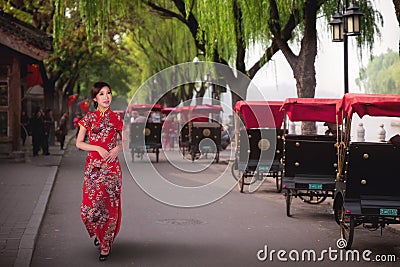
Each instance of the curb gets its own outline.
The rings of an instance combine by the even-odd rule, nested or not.
[[[14,264],[17,267],[30,266],[30,264],[33,253],[34,248],[42,221],[43,220],[47,205],[54,183],[58,171],[58,167],[55,166],[51,168],[51,172],[46,181],[43,189],[41,193],[38,201],[26,228],[20,242],[18,250],[17,258]]]
[[[385,229],[391,232],[396,234],[400,234],[400,227],[398,227],[386,226]]]
[[[62,158],[64,156],[65,150],[64,150],[61,156],[57,166],[52,166],[49,175],[41,192],[40,196],[31,216],[20,242],[19,246],[16,260],[14,263],[14,267],[29,267],[32,259],[33,253],[39,232],[41,224],[45,215],[46,210],[47,206],[55,181]],[[68,146],[70,142],[75,136],[74,134],[67,135],[65,144]]]

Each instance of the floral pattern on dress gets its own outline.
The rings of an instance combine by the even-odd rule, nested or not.
[[[81,209],[81,217],[91,238],[95,235],[98,239],[102,250],[109,250],[120,229],[121,215],[121,198],[122,176],[121,168],[118,158],[113,162],[108,163],[102,158],[98,152],[90,151],[87,156],[84,171],[83,195]],[[118,145],[118,140],[123,127],[123,121],[119,115],[108,109],[103,113],[98,111],[88,113],[77,123],[87,129],[88,142],[93,145],[97,145],[102,147],[109,151],[113,148]]]

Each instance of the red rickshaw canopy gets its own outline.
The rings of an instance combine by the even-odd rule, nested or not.
[[[284,116],[283,112],[280,109],[284,101],[249,101],[241,100],[236,103],[234,110],[242,116],[246,129],[257,128],[281,128]],[[270,110],[272,117],[268,116]]]
[[[348,93],[337,103],[336,110],[338,114],[343,113],[349,117],[351,117],[353,113],[357,113],[360,118],[366,115],[375,116],[400,117],[400,95],[386,94],[360,94]]]
[[[161,112],[164,114],[168,115],[169,114],[172,112],[176,112],[176,108],[174,107],[164,107],[166,108],[162,108]]]
[[[208,121],[208,118],[209,114],[218,114],[223,110],[221,106],[220,105],[202,104],[203,105],[189,106],[184,106],[176,108],[175,112],[183,114],[185,121],[192,120],[190,119],[195,118],[195,121]]]
[[[287,98],[281,108],[281,111],[285,111],[289,118],[292,122],[299,121],[316,121],[332,123],[336,123],[336,106],[340,99],[311,98]]]
[[[135,110],[136,111],[160,111],[163,109],[162,105],[158,104],[132,104],[128,106],[128,112],[130,113]]]

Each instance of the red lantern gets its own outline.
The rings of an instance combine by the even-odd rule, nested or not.
[[[86,98],[84,101],[82,101],[79,103],[80,109],[86,113],[89,112],[89,102]]]
[[[75,102],[79,95],[80,94],[76,94],[69,96],[68,101],[68,107],[69,107]]]
[[[36,85],[43,85],[43,81],[39,71],[39,68],[37,64],[30,64],[32,65],[27,65],[27,77],[26,77],[28,89]]]

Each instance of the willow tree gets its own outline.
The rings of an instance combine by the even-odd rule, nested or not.
[[[359,79],[357,80],[357,84],[364,87],[365,91],[369,93],[386,94],[400,94],[400,59],[397,52],[391,51],[393,50],[389,50],[384,54],[377,56],[370,60],[366,68],[362,68],[360,71]]]
[[[115,17],[107,23],[109,30],[105,31],[100,30],[101,25],[97,28],[88,25],[89,22],[84,19],[85,14],[81,14],[81,8],[76,1],[48,1],[43,0],[25,1],[14,1],[10,0],[1,2],[4,11],[50,34],[57,33],[56,38],[53,38],[53,44],[54,50],[48,59],[40,63],[40,69],[44,81],[45,95],[45,107],[54,108],[56,116],[62,110],[66,110],[66,103],[69,95],[73,94],[83,79],[98,69],[94,66],[101,64],[108,67],[124,58],[119,53],[122,47],[117,41],[115,37],[126,29],[127,25],[119,22],[119,17]],[[62,19],[57,19],[61,16],[53,16],[58,12],[62,12]],[[126,87],[118,86],[117,88],[123,93]]]
[[[279,50],[275,42],[271,41],[269,38],[263,39],[259,36],[268,37],[268,29],[262,21],[267,12],[260,7],[259,2],[255,1],[246,2],[241,0],[225,1],[222,3],[218,1],[196,1],[174,0],[167,2],[160,0],[151,1],[137,0],[138,6],[146,12],[150,9],[166,21],[172,19],[186,26],[192,36],[197,52],[190,57],[193,58],[197,55],[202,55],[202,59],[229,65],[245,74],[250,78],[248,81],[238,80],[234,71],[222,74],[227,80],[232,81],[229,85],[237,94],[233,94],[232,102],[233,106],[237,100],[246,98],[247,89],[249,82],[266,62]],[[264,44],[265,50],[256,63],[251,66],[246,65],[246,55],[251,44]],[[298,23],[292,16],[286,23],[284,27],[284,39],[289,40],[294,29]],[[201,96],[200,92],[196,93]]]
[[[327,0],[312,1],[264,0],[229,0],[223,2],[210,0],[173,0],[174,6],[166,6],[165,1],[144,1],[138,1],[145,4],[164,18],[174,18],[186,25],[192,34],[198,51],[203,53],[207,60],[227,64],[246,74],[252,80],[256,74],[272,57],[278,50],[282,51],[292,69],[297,88],[298,97],[314,97],[316,84],[316,71],[314,65],[316,56],[318,51],[317,42],[318,35],[316,22],[318,17],[324,17],[327,24],[337,8],[337,1]],[[375,34],[380,35],[378,25],[381,20],[380,14],[372,9],[371,1],[362,1],[361,8],[365,15],[361,36],[356,40],[360,47],[365,45],[372,49]],[[239,95],[233,95],[233,105],[239,98],[246,98],[247,84],[240,84],[233,73],[223,73],[231,81],[235,81],[230,85]],[[255,45],[263,47],[264,52],[254,65],[248,65],[246,59],[250,47]],[[293,51],[300,47],[298,54]]]
[[[193,56],[197,52],[192,38],[186,27],[176,20],[164,18],[155,15],[150,7],[147,11],[141,12],[140,21],[136,27],[130,30],[124,39],[126,46],[131,52],[130,58],[135,64],[132,69],[137,77],[134,86],[136,89],[141,85],[136,82],[144,83],[148,78],[166,68],[184,62],[191,61]],[[167,106],[174,106],[178,105],[180,101],[184,101],[193,98],[194,88],[191,84],[183,85],[172,90],[166,90],[168,85],[159,83],[155,79],[153,88],[148,92],[138,92],[137,96],[143,101],[154,103],[157,101]],[[142,7],[142,11],[146,10],[146,7]],[[157,99],[161,95],[161,99]]]
[[[317,17],[324,17],[328,23],[337,8],[338,1],[326,0],[307,0],[299,1],[277,0],[237,0],[225,1],[226,5],[220,5],[211,0],[196,1],[199,14],[199,24],[205,36],[207,51],[217,50],[219,54],[229,58],[231,62],[235,62],[238,69],[243,70],[242,62],[245,56],[242,47],[246,48],[252,45],[259,44],[265,47],[265,52],[281,50],[292,70],[296,83],[298,97],[312,98],[315,96],[316,80],[315,59],[318,52],[318,46]],[[356,39],[359,47],[367,46],[371,50],[373,46],[375,36],[380,35],[379,24],[382,20],[380,13],[374,10],[371,1],[366,0],[359,4],[364,14],[361,35]],[[247,73],[251,79],[255,76],[251,71],[264,64],[270,57],[263,56],[253,67],[249,66]],[[315,132],[315,124],[302,124],[303,132]],[[192,1],[186,0],[187,4]]]
[[[316,23],[318,16],[324,17],[328,23],[337,6],[338,1],[322,0],[298,1],[276,0],[236,0],[226,1],[224,6],[218,2],[210,0],[204,0],[196,2],[200,27],[205,36],[207,51],[217,50],[225,58],[229,58],[231,62],[236,62],[237,69],[242,70],[244,56],[240,46],[248,47],[252,45],[259,44],[263,46],[266,52],[273,49],[274,53],[278,49],[282,51],[290,66],[296,81],[298,97],[313,97],[315,93],[315,58],[318,52],[317,45],[318,32]],[[363,21],[362,35],[358,39],[358,43],[361,47],[364,43],[372,47],[375,33],[379,34],[378,24],[381,18],[379,13],[373,11],[371,1],[362,1],[361,7],[365,15]],[[254,66],[247,66],[248,75],[251,79],[255,73],[251,72]],[[255,65],[263,65],[269,58],[264,58]],[[296,55],[292,47],[300,48]],[[188,0],[186,4],[192,2]]]
[[[133,1],[141,10],[142,4],[151,8],[164,18],[173,18],[181,22],[188,27],[198,50],[203,52],[206,58],[213,61],[227,64],[246,74],[251,79],[272,57],[278,50],[282,51],[293,71],[299,97],[313,97],[315,93],[315,58],[318,52],[317,45],[318,34],[316,27],[317,16],[322,16],[328,22],[337,8],[338,0],[227,0],[223,1],[205,0],[173,0],[168,2],[161,0],[137,0]],[[378,25],[381,20],[379,12],[373,10],[372,0],[366,0],[359,3],[360,7],[365,14],[362,25],[362,35],[357,39],[359,46],[366,45],[372,48],[375,34],[380,34]],[[255,64],[249,66],[246,61],[248,50],[252,45],[259,45],[263,47],[264,51]],[[246,97],[246,85],[234,82],[229,86],[236,90],[242,98]],[[111,0],[103,0],[102,3],[111,4],[116,2]],[[234,72],[225,74],[230,75],[229,80],[234,80]],[[293,46],[300,48],[297,54],[293,50]],[[234,96],[233,103],[240,97]],[[88,0],[80,0],[80,2],[88,2]],[[95,4],[91,7],[96,9]]]

